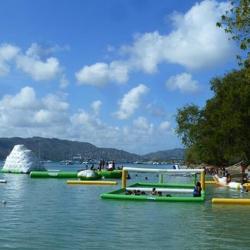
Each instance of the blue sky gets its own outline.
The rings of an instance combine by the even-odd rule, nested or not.
[[[10,0],[1,2],[0,15],[0,137],[18,136],[22,137],[41,136],[90,142],[97,146],[117,148],[140,154],[182,146],[174,131],[176,126],[175,117],[177,109],[186,104],[192,103],[202,106],[211,95],[209,84],[210,79],[216,76],[221,76],[236,66],[234,45],[223,32],[215,26],[216,22],[229,6],[227,2],[207,0],[203,1],[132,0],[50,1],[18,1]]]

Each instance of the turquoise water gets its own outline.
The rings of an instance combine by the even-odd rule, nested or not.
[[[0,201],[6,200],[6,204],[0,203],[0,216],[1,220],[0,233],[0,249],[90,249],[227,249],[250,249],[249,225],[250,213],[250,206],[224,206],[211,204],[211,197],[242,197],[250,198],[248,193],[242,194],[236,191],[221,188],[207,187],[207,202],[200,204],[173,203],[135,202],[127,201],[103,200],[99,198],[100,194],[117,188],[120,186],[68,186],[65,179],[31,179],[28,175],[2,174],[0,178],[7,179],[8,184],[0,184]],[[47,168],[72,170],[75,166],[65,167],[50,164]],[[144,178],[144,176],[136,176],[132,175],[131,183]],[[178,177],[179,180],[187,181],[186,177]],[[156,179],[156,175],[151,178],[148,174],[148,178]]]

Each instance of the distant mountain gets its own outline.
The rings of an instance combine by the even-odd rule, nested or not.
[[[167,150],[154,152],[155,153],[150,153],[142,156],[144,160],[149,161],[149,160],[154,161],[161,161],[178,160],[183,160],[184,158],[185,150],[180,148],[176,148],[176,149]]]
[[[182,160],[184,157],[184,149],[177,149],[161,151],[144,155],[143,156],[112,148],[105,148],[97,147],[89,143],[76,141],[62,140],[54,138],[46,138],[38,137],[26,138],[14,137],[12,138],[0,138],[0,160],[5,160],[7,156],[16,144],[23,144],[30,149],[42,160],[62,161],[63,160],[72,160],[74,156],[81,155],[82,161],[93,160],[98,160],[103,159],[106,161],[113,160],[117,162],[154,161],[163,161],[175,159]]]
[[[83,142],[64,140],[53,138],[52,139],[37,137],[27,138],[23,138],[15,137],[13,138],[0,138],[0,160],[4,160],[16,144],[24,144],[28,148],[32,150],[41,160],[50,160],[55,161],[68,160],[72,160],[75,155],[81,155],[83,161],[91,159],[94,160],[98,160],[102,159],[107,160],[114,160],[120,162],[133,162],[139,160],[141,160],[141,156],[124,151],[111,148],[100,148],[93,145],[89,143]]]

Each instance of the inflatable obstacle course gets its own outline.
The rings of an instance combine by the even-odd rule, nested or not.
[[[90,178],[78,177],[78,172],[74,171],[31,171],[30,173],[30,177],[33,178],[56,178],[75,179],[80,178],[83,180],[92,179]],[[110,171],[106,170],[102,170],[100,171],[96,171],[96,172],[98,176],[97,178],[93,178],[92,180],[101,179],[101,178],[110,179],[114,179],[121,178],[122,174],[122,171],[120,170],[116,170]]]
[[[107,199],[129,200],[146,201],[179,202],[203,202],[205,199],[205,177],[203,169],[180,169],[176,170],[172,169],[158,169],[136,168],[127,168],[125,167],[122,172],[122,188],[111,192],[102,194],[100,198]],[[194,184],[172,183],[163,183],[163,175],[166,175],[170,173],[179,174],[181,173],[186,174],[200,174],[200,182],[203,190],[200,197],[193,197]],[[128,172],[133,172],[156,173],[159,175],[159,183],[136,183],[131,185],[127,187],[127,178]]]

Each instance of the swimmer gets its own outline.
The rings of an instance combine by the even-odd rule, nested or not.
[[[158,194],[155,188],[156,187],[154,187],[151,192],[152,195],[157,195]]]
[[[198,181],[195,186],[193,192],[193,197],[200,197],[201,196],[201,192],[202,188],[201,187],[201,183]]]

